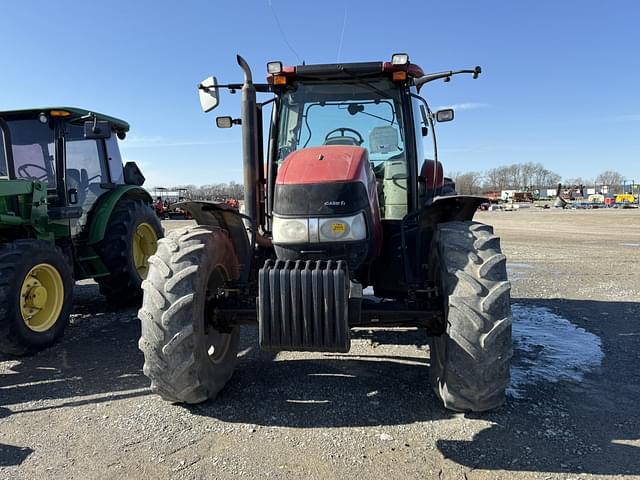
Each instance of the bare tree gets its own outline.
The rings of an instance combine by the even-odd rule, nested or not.
[[[547,188],[557,184],[560,180],[560,176],[544,167],[541,163],[528,162],[521,164],[515,164],[497,167],[486,171],[484,188],[487,190],[499,191],[507,189],[524,190],[531,190]]]
[[[605,185],[611,187],[616,187],[621,185],[623,181],[624,177],[621,173],[616,171],[608,170],[599,174],[596,178],[596,183],[601,185]]]
[[[489,190],[500,191],[508,188],[508,173],[506,167],[497,167],[491,169],[487,171],[485,178],[485,188]]]
[[[448,175],[455,183],[457,193],[465,195],[473,195],[481,192],[482,178],[482,173],[480,172],[473,171],[464,173],[458,172],[453,172]]]

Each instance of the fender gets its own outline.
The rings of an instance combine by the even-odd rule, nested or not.
[[[224,203],[220,203],[205,201],[184,201],[172,205],[172,208],[180,208],[190,213],[193,219],[200,225],[216,226],[225,230],[228,232],[233,244],[240,268],[241,276],[241,283],[247,283],[249,276],[255,248],[256,236],[255,226],[251,222],[250,218],[240,213],[234,208]],[[250,223],[251,237],[250,238],[245,220]]]
[[[104,237],[107,225],[114,208],[119,201],[124,198],[139,199],[151,204],[152,199],[149,193],[144,189],[138,186],[130,185],[122,185],[99,198],[90,215],[88,238],[87,245],[94,245],[100,242]]]
[[[406,284],[415,286],[426,280],[424,269],[420,268],[429,264],[430,245],[433,237],[433,233],[436,225],[452,221],[468,221],[472,220],[477,209],[481,204],[487,201],[485,197],[461,195],[436,196],[432,202],[404,217],[401,224],[400,235],[402,250],[402,265]],[[411,254],[407,253],[409,249],[413,250]],[[409,259],[416,259],[414,262]]]
[[[432,221],[433,224],[451,221],[468,221],[472,220],[478,207],[483,203],[487,202],[487,198],[478,196],[464,195],[449,195],[435,197],[431,203],[419,211],[421,219],[421,226],[426,218]]]

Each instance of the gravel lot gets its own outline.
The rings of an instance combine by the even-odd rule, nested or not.
[[[419,331],[358,331],[350,354],[268,354],[257,349],[255,328],[244,329],[241,359],[234,377],[217,401],[189,408],[168,404],[151,394],[141,370],[143,359],[137,348],[139,328],[135,310],[111,311],[91,281],[77,284],[75,311],[64,341],[35,357],[16,360],[0,356],[0,479],[68,478],[350,478],[527,479],[640,477],[640,210],[554,211],[482,212],[476,218],[494,225],[503,242],[513,284],[515,360],[512,387],[507,404],[498,411],[480,415],[453,414],[442,408],[428,387],[428,347]],[[181,222],[166,222],[170,229]]]

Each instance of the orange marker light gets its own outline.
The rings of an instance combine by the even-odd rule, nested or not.
[[[287,84],[287,80],[286,76],[280,75],[275,75],[274,78],[274,84],[277,85],[285,85]]]
[[[67,117],[71,115],[71,112],[62,110],[53,110],[49,112],[52,117]]]
[[[401,81],[406,80],[407,76],[407,73],[404,71],[397,71],[393,72],[393,77],[392,77],[394,81]]]

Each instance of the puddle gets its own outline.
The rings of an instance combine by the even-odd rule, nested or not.
[[[575,325],[545,308],[513,304],[512,308],[513,314],[513,331],[514,355],[511,371],[511,386],[508,390],[508,394],[516,398],[523,398],[525,386],[548,382],[556,382],[566,380],[580,382],[587,373],[600,365],[604,356],[601,347],[601,341],[599,337]]]
[[[535,268],[529,264],[523,263],[511,263],[507,262],[507,271],[510,282],[518,281],[526,277],[525,270]]]
[[[507,268],[518,269],[529,269],[534,267],[530,265],[523,263],[515,263],[507,262]]]
[[[622,246],[629,247],[640,247],[640,243],[621,243],[620,245]]]

